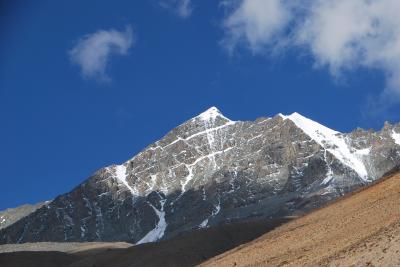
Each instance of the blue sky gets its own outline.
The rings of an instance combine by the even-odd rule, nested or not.
[[[0,152],[1,180],[0,209],[47,200],[70,190],[99,168],[129,159],[146,146],[160,138],[177,125],[212,106],[216,106],[228,117],[234,120],[252,120],[262,116],[272,116],[278,113],[288,114],[296,111],[329,127],[342,131],[349,131],[357,127],[380,129],[385,121],[400,121],[398,101],[400,49],[399,19],[389,11],[397,8],[398,2],[390,0],[380,0],[381,5],[371,6],[371,1],[358,0],[344,1],[321,0],[319,5],[306,5],[310,11],[300,10],[283,0],[236,0],[228,1],[198,0],[99,1],[63,1],[41,0],[36,1],[6,0],[0,2]],[[340,14],[356,21],[348,21],[345,31],[335,19]]]

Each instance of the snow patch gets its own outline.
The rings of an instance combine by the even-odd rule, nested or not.
[[[372,147],[367,147],[369,148],[355,150],[355,153],[362,156],[366,156],[370,154]]]
[[[396,131],[392,130],[392,134],[391,136],[397,145],[400,145],[400,134],[395,132]]]
[[[200,223],[198,227],[201,228],[206,228],[208,226],[209,218],[210,220],[213,216],[214,217],[220,212],[221,208],[220,201],[219,201],[218,205],[214,207],[214,211],[213,209],[212,214],[201,223]]]
[[[115,178],[127,187],[130,191],[133,196],[138,195],[138,192],[134,188],[129,185],[126,179],[126,167],[123,165],[116,165],[115,168]]]
[[[327,155],[326,149],[324,152],[324,159],[327,165],[328,170],[327,171],[326,177],[321,183],[321,185],[326,185],[332,180],[334,176],[333,176],[334,174],[329,163],[328,164]]]
[[[212,214],[212,216],[216,216],[220,211],[221,210],[221,206],[219,202],[218,204],[215,208],[215,209]]]
[[[81,238],[84,238],[85,237],[86,231],[85,227],[81,226],[80,225],[81,234]]]
[[[158,223],[157,224],[154,229],[150,231],[140,240],[135,244],[140,244],[152,242],[155,242],[161,239],[164,235],[164,233],[167,227],[167,224],[165,218],[165,214],[164,207],[166,200],[167,199],[164,199],[160,201],[161,208],[159,210],[149,203],[150,206],[152,207],[159,219]]]
[[[201,224],[200,222],[199,228],[206,228],[207,227],[209,218],[205,219]]]
[[[293,113],[292,115],[286,116],[279,114],[284,120],[289,119],[320,145],[331,153],[339,160],[344,164],[354,170],[363,180],[367,180],[368,173],[364,164],[357,154],[351,152],[353,149],[347,144],[345,139],[340,132],[335,131],[309,119],[297,113]]]

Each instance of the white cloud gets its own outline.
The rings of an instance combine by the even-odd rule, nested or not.
[[[190,17],[193,11],[193,7],[192,2],[191,0],[162,0],[160,1],[159,2],[160,6],[166,9],[171,10],[177,15],[182,18],[186,18]]]
[[[390,96],[396,96],[400,102],[400,0],[306,0],[301,3],[292,4],[296,1],[282,0],[243,0],[237,1],[231,0],[235,5],[223,21],[223,28],[225,32],[223,43],[228,50],[244,47],[254,53],[265,54],[270,52],[274,49],[302,48],[314,58],[316,67],[326,67],[336,77],[344,75],[348,71],[366,68],[381,70],[386,75],[387,86],[381,97]]]
[[[279,37],[291,19],[291,16],[289,6],[284,4],[284,1],[280,0],[246,0],[244,1],[239,1],[225,2],[224,7],[232,10],[229,16],[224,20],[223,25],[226,31],[225,37],[222,41],[222,43],[229,51],[233,51],[237,45],[243,45],[256,53],[260,52],[268,46],[272,45],[274,42],[279,41]]]
[[[72,62],[81,68],[82,75],[86,78],[96,79],[102,81],[109,81],[110,79],[106,72],[107,66],[112,55],[126,55],[134,42],[132,28],[128,25],[125,31],[118,31],[113,29],[109,30],[100,30],[94,33],[86,35],[77,41],[76,45],[69,51],[70,58]]]

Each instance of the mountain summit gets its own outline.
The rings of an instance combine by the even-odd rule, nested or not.
[[[219,110],[219,109],[215,107],[211,107],[196,117],[194,118],[199,118],[205,121],[215,120],[218,116],[219,117],[228,121],[231,121],[223,115]]]
[[[213,107],[185,122],[123,164],[102,168],[70,192],[59,196],[36,211],[0,231],[0,243],[14,243],[44,241],[128,241],[137,244],[167,239],[186,231],[251,219],[274,218],[301,214],[378,179],[400,163],[400,125],[387,125],[377,132],[358,129],[350,133],[339,133],[296,113],[287,116],[279,114],[271,118],[260,118],[255,121],[233,121],[226,118],[217,108]]]

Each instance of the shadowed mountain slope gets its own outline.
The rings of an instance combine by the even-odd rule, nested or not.
[[[210,258],[251,240],[290,220],[282,217],[282,219],[249,221],[218,226],[184,233],[168,240],[129,247],[127,243],[28,243],[13,245],[0,245],[0,252],[4,251],[5,253],[0,253],[0,266],[9,267],[32,266],[39,267],[44,266],[67,267],[111,267],[176,266],[185,267],[194,266]]]

